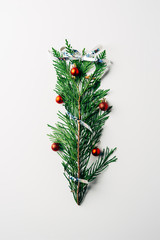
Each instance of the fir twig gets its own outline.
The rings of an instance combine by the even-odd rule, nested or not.
[[[54,91],[61,96],[64,102],[63,104],[67,112],[76,118],[72,118],[66,113],[64,114],[58,111],[58,116],[60,121],[55,124],[55,126],[48,125],[52,131],[48,136],[53,143],[55,142],[60,144],[60,151],[57,152],[62,159],[62,164],[67,174],[76,178],[86,179],[90,182],[94,180],[111,162],[114,162],[118,159],[112,154],[115,152],[116,148],[109,150],[108,146],[101,153],[95,162],[89,166],[90,156],[94,147],[99,143],[105,121],[109,118],[109,114],[112,110],[110,105],[107,110],[103,112],[99,109],[99,104],[103,98],[107,96],[109,89],[105,90],[99,89],[100,87],[101,79],[106,69],[106,64],[102,62],[74,61],[69,61],[69,63],[64,60],[58,60],[64,56],[58,51],[52,48],[52,51],[55,58],[53,63],[57,76],[57,81]],[[83,200],[88,186],[86,184],[75,181],[75,182],[68,178],[66,174],[64,174],[69,183],[69,187],[78,206]],[[71,64],[75,63],[80,73],[78,76],[74,77],[70,74]],[[71,45],[66,39],[66,52],[72,55],[74,51]],[[96,57],[102,60],[106,58],[106,52],[105,50]],[[91,128],[92,132],[80,123],[80,119]],[[95,68],[92,74],[88,75],[88,71],[93,69]],[[86,55],[85,48],[82,51],[82,55]]]

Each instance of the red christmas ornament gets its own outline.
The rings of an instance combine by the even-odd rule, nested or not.
[[[51,145],[51,149],[54,151],[58,151],[60,148],[59,143],[54,143]]]
[[[99,108],[103,111],[106,111],[108,108],[108,103],[106,102],[102,102],[99,104]]]
[[[98,156],[100,153],[100,149],[99,148],[95,148],[92,150],[92,154],[95,156]]]
[[[56,102],[59,104],[63,103],[63,100],[61,96],[59,94],[56,98]]]
[[[71,70],[71,74],[74,76],[75,76],[79,75],[79,71],[77,67],[73,67]]]

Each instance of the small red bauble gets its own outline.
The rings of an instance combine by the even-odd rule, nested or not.
[[[95,156],[98,156],[100,153],[100,149],[99,148],[95,148],[92,150],[92,154]]]
[[[59,94],[56,98],[56,102],[59,104],[63,103],[63,100],[61,96]]]
[[[79,71],[77,67],[73,67],[71,70],[71,74],[74,76],[75,76],[79,75]]]
[[[58,151],[60,148],[59,143],[54,143],[51,145],[51,149],[54,151]]]
[[[106,102],[102,102],[99,104],[99,108],[103,111],[106,111],[108,108],[108,103]]]

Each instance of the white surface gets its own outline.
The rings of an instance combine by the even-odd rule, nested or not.
[[[153,0],[129,0],[92,1],[55,1],[51,0],[37,1],[30,0],[0,1],[0,15],[1,33],[0,44],[1,86],[0,107],[1,111],[0,186],[0,240],[7,240],[76,240],[94,240],[98,239],[121,240],[160,240],[159,216],[160,212],[159,205],[160,200],[159,187],[160,176],[159,172],[160,164],[159,156],[160,118],[159,96],[160,88],[160,69],[159,64],[160,54],[159,1]],[[57,110],[64,108],[55,103],[55,93],[51,90],[55,87],[56,75],[48,51],[52,46],[58,49],[63,46],[65,37],[76,48],[80,50],[84,47],[90,49],[100,43],[107,49],[108,58],[112,60],[114,64],[110,72],[103,81],[101,87],[105,89],[111,89],[108,99],[110,103],[114,108],[104,130],[102,139],[101,146],[118,147],[116,154],[119,160],[111,165],[98,179],[96,183],[87,195],[82,206],[78,207],[74,201],[64,177],[60,157],[50,149],[50,142],[46,134],[51,132],[46,123],[54,124],[57,120]]]

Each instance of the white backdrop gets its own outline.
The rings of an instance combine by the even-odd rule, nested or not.
[[[0,0],[0,71],[1,89],[0,102],[1,116],[0,133],[1,137],[0,146],[0,239],[5,240],[83,240],[107,239],[112,240],[160,240],[159,216],[160,212],[159,175],[160,162],[159,157],[160,120],[159,96],[160,86],[160,69],[159,65],[160,53],[160,30],[159,26],[160,16],[160,4],[158,0],[119,0],[79,1],[27,0],[1,1]],[[110,72],[102,82],[101,88],[111,89],[108,99],[109,103],[113,106],[113,110],[105,126],[100,146],[118,147],[117,153],[118,161],[112,164],[99,178],[87,195],[82,205],[77,207],[69,190],[67,181],[64,177],[60,157],[49,148],[51,144],[46,134],[51,132],[46,123],[53,125],[57,122],[57,111],[64,109],[55,102],[56,95],[53,91],[56,83],[56,76],[48,50],[52,47],[58,49],[63,45],[66,37],[74,48],[81,50],[85,47],[89,50],[98,44],[103,44],[107,51],[107,55],[114,63]]]

